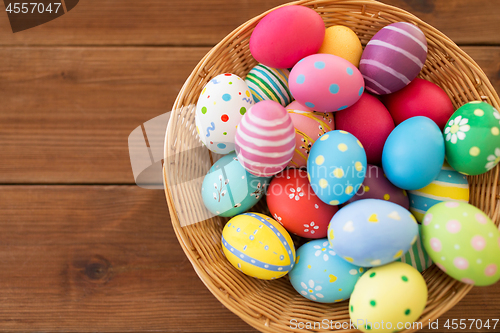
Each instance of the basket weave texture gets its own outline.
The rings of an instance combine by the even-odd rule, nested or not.
[[[259,280],[245,275],[235,269],[223,256],[221,244],[222,229],[229,219],[209,216],[201,198],[201,184],[204,176],[214,161],[220,158],[201,145],[195,129],[195,105],[204,85],[217,75],[223,73],[232,73],[244,78],[251,68],[257,64],[249,52],[249,37],[257,24],[267,12],[248,21],[236,29],[210,50],[194,69],[182,88],[175,102],[166,133],[164,175],[166,197],[174,230],[184,251],[200,278],[214,295],[229,309],[249,324],[263,332],[298,332],[290,322],[320,322],[325,319],[341,322],[349,321],[348,301],[332,304],[322,304],[309,301],[295,291],[286,277],[271,281]],[[404,10],[375,1],[337,0],[294,1],[284,5],[302,5],[314,9],[323,19],[326,26],[344,25],[356,32],[364,46],[383,26],[396,22],[403,21],[415,24],[425,33],[428,45],[428,55],[420,77],[437,84],[447,93],[456,109],[468,101],[482,100],[499,109],[500,101],[489,80],[477,64],[451,40],[436,29]],[[434,265],[423,273],[429,292],[428,302],[420,320],[425,328],[429,320],[435,320],[452,307],[465,296],[472,287],[450,278]],[[470,203],[484,211],[498,227],[500,220],[499,190],[498,186],[499,166],[487,173],[469,178],[470,191]],[[266,213],[265,199],[251,210]],[[331,330],[319,328],[318,333]],[[416,332],[411,329],[403,332]],[[357,331],[349,329],[343,332]]]

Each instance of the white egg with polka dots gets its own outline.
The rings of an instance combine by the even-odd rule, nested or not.
[[[235,150],[235,137],[236,129],[246,111],[254,104],[253,98],[246,83],[239,76],[229,73],[225,73],[217,76],[208,82],[203,89],[196,106],[195,119],[197,133],[201,141],[212,151],[219,154],[226,154]]]

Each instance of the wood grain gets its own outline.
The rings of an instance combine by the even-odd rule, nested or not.
[[[199,279],[181,249],[171,227],[163,191],[144,190],[134,186],[0,186],[0,209],[2,216],[0,227],[0,300],[0,331],[35,331],[110,332],[140,331],[193,332],[257,332],[224,307],[212,295]],[[442,318],[492,318],[500,314],[500,283],[490,287],[474,288],[468,296]]]
[[[4,163],[0,164],[0,183],[134,183],[127,146],[128,135],[138,126],[152,118],[169,111],[182,85],[194,66],[209,49],[204,48],[40,48],[0,48],[0,98],[2,105],[0,116],[0,149]]]
[[[199,279],[181,249],[171,227],[165,200],[162,191],[147,191],[134,186],[0,186],[0,210],[3,214],[0,229],[0,300],[0,330],[9,331],[29,330],[46,331],[99,331],[114,332],[159,330],[164,331],[203,332],[220,332],[251,331],[246,324],[233,315],[216,300]],[[218,318],[224,318],[225,326]]]
[[[251,18],[276,6],[288,2],[284,0],[236,0],[232,1],[222,0],[205,1],[201,0],[151,0],[145,1],[123,0],[118,1],[108,0],[86,0],[80,2],[74,9],[58,19],[25,32],[13,34],[7,21],[3,15],[0,24],[0,45],[155,45],[178,46],[195,45],[210,46],[218,42],[231,31]],[[459,44],[500,44],[500,22],[497,18],[500,13],[500,0],[478,0],[474,1],[464,0],[386,0],[385,3],[396,6],[409,11],[440,30]]]
[[[134,180],[131,169],[127,144],[128,135],[138,126],[152,118],[169,111],[179,90],[192,69],[209,49],[205,48],[100,47],[10,47],[0,49],[0,98],[2,105],[0,116],[0,153],[3,159],[0,165],[0,183],[32,183],[36,184],[55,183],[69,183],[133,184]],[[500,47],[464,47],[465,51],[475,58],[492,81],[496,89],[500,92]]]

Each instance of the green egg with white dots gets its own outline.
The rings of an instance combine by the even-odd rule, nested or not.
[[[403,262],[392,262],[392,263],[370,269],[359,279],[350,298],[349,311],[351,320],[358,329],[364,332],[396,332],[405,330],[405,326],[410,327],[421,315],[427,302],[428,292],[424,277],[413,267]]]
[[[490,170],[498,164],[500,160],[500,113],[493,107],[487,103],[478,101],[474,101],[465,104],[455,111],[448,121],[444,129],[446,156],[447,162],[456,170],[461,173],[468,175],[478,175],[486,172]]]

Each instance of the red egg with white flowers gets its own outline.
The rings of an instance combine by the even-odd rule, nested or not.
[[[287,169],[275,176],[269,185],[266,198],[269,209],[274,219],[277,221],[291,233],[306,238],[322,238],[327,237],[328,226],[331,219],[338,210],[337,206],[329,205],[320,200],[314,192],[308,180],[306,171],[299,169]]]

